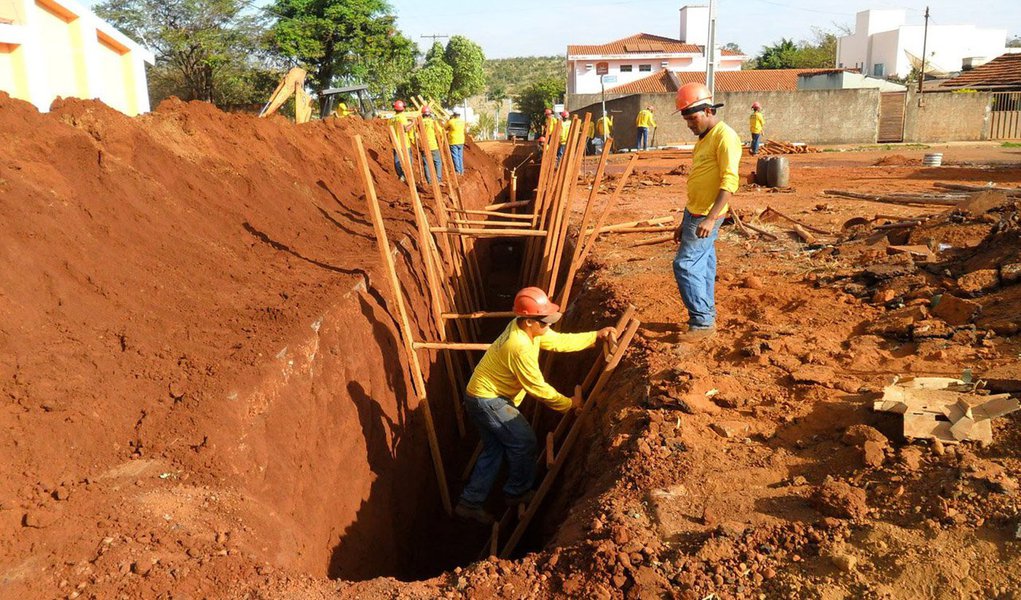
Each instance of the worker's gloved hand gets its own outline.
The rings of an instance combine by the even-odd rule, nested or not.
[[[613,327],[605,327],[597,331],[597,339],[606,341],[604,340],[613,339],[616,335],[616,329]]]

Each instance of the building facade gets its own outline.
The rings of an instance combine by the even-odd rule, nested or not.
[[[709,13],[708,8],[703,6],[686,6],[680,9],[679,39],[641,33],[604,44],[594,45],[569,45],[567,51],[567,92],[569,96],[600,93],[603,85],[603,75],[607,75],[606,87],[618,86],[644,79],[661,72],[694,71],[705,71],[707,64],[705,47],[708,37]],[[738,71],[747,57],[740,53],[725,50],[717,52],[717,71]]]
[[[914,68],[919,69],[925,41],[925,73],[940,77],[982,64],[1004,53],[1007,35],[1006,29],[987,29],[969,25],[935,25],[929,22],[927,38],[924,25],[906,25],[906,11],[902,9],[886,10],[865,10],[857,13],[855,29],[852,34],[838,38],[837,67],[858,69],[864,75],[882,78],[906,78]]]
[[[72,0],[0,0],[0,89],[13,97],[31,102],[41,111],[47,111],[56,97],[97,98],[113,108],[132,116],[150,110],[145,65],[154,63],[154,55],[99,18],[88,8]]]

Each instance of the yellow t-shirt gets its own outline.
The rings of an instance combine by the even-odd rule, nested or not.
[[[447,121],[446,127],[448,135],[448,143],[451,145],[463,145],[465,142],[465,121],[459,117],[454,117]]]
[[[701,138],[696,142],[693,152],[693,160],[687,183],[687,200],[686,209],[694,215],[707,215],[715,202],[719,191],[724,190],[735,193],[739,186],[739,165],[742,152],[742,143],[738,135],[731,127],[720,121]],[[721,215],[727,211],[725,206]]]
[[[560,132],[560,144],[562,145],[567,143],[569,139],[571,124],[573,123],[569,120],[563,120]]]
[[[612,117],[601,117],[596,122],[595,128],[597,134],[601,137],[606,137],[610,136],[613,123]]]
[[[548,137],[552,134],[557,118],[552,115],[546,117],[544,131],[544,136]]]
[[[649,128],[650,127],[657,127],[652,112],[646,109],[639,112],[636,121],[636,126]]]
[[[762,113],[758,111],[754,111],[751,115],[749,121],[750,132],[753,134],[760,134],[763,132],[764,122],[764,117]]]
[[[526,392],[558,411],[567,411],[571,405],[571,399],[560,393],[545,381],[538,363],[539,349],[560,352],[573,352],[592,347],[597,339],[597,332],[566,334],[550,330],[532,340],[519,326],[516,319],[511,321],[505,329],[489,348],[475,369],[466,389],[467,393],[478,398],[490,398],[501,397],[510,400],[515,407],[520,405]]]
[[[431,117],[423,117],[423,122],[426,134],[426,140],[430,151],[434,150],[438,150],[439,146],[437,138],[437,132],[440,124]]]
[[[399,130],[401,128],[405,129],[406,137],[406,148],[409,148],[415,142],[414,128],[409,129],[410,120],[406,114],[402,112],[394,115],[390,120],[390,125],[394,130],[398,137],[398,141],[400,139]]]

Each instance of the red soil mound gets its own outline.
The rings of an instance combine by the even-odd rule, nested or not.
[[[256,578],[266,564],[320,576],[365,577],[391,573],[408,551],[407,530],[438,501],[416,402],[400,375],[404,358],[392,319],[353,155],[353,134],[363,135],[407,289],[421,290],[409,208],[393,167],[384,124],[336,119],[299,126],[284,120],[225,114],[206,104],[167,101],[151,114],[133,120],[96,102],[72,100],[57,103],[47,116],[0,93],[0,127],[5,135],[0,171],[0,314],[0,378],[4,400],[0,418],[0,564],[4,593],[61,597],[78,587],[102,598],[119,592],[153,597],[165,591],[203,595]],[[502,189],[497,166],[469,143],[463,190],[472,205],[487,203]],[[442,409],[439,426],[451,427]]]

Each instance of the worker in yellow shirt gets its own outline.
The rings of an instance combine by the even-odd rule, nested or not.
[[[545,118],[543,131],[542,136],[548,138],[550,137],[553,131],[557,118],[554,114],[552,108],[545,108]]]
[[[405,160],[409,166],[412,164],[413,156],[410,150],[414,144],[415,138],[413,124],[405,112],[406,108],[405,103],[400,100],[396,100],[393,105],[395,115],[388,121],[400,141],[399,131],[403,130],[406,136],[404,146]],[[401,181],[405,181],[405,174],[396,147],[394,153],[394,163],[396,172]]]
[[[494,518],[483,506],[500,471],[505,455],[508,462],[508,476],[503,488],[508,506],[528,503],[533,495],[536,461],[536,439],[534,431],[518,409],[526,392],[556,411],[563,412],[580,407],[581,397],[568,398],[545,381],[538,362],[539,351],[574,352],[590,348],[600,339],[607,339],[615,329],[611,327],[585,333],[565,334],[550,330],[549,326],[561,319],[560,307],[552,302],[540,288],[530,287],[519,291],[514,300],[515,317],[488,349],[475,369],[467,387],[466,410],[478,429],[482,442],[482,451],[455,508],[455,515],[489,524]]]
[[[605,114],[595,121],[595,138],[602,142],[597,144],[597,153],[600,152],[602,147],[607,141],[611,139],[612,134],[613,120],[609,115]]]
[[[636,119],[637,134],[636,149],[641,150],[647,149],[649,140],[649,130],[657,126],[654,119],[652,106],[647,106],[644,110],[640,111]]]
[[[761,103],[755,102],[751,105],[752,113],[749,119],[749,123],[751,138],[750,154],[755,155],[757,154],[764,128],[764,117],[761,111]]]
[[[344,118],[353,116],[354,111],[348,108],[347,104],[344,102],[339,102],[335,110],[337,118]]]
[[[714,333],[716,315],[715,298],[716,260],[715,241],[730,199],[739,187],[739,165],[742,152],[742,143],[737,133],[717,117],[717,110],[723,104],[714,104],[709,88],[700,83],[689,83],[682,86],[676,94],[675,102],[689,129],[698,137],[693,152],[692,164],[687,183],[687,202],[681,223],[675,233],[675,238],[680,244],[673,262],[673,270],[682,300],[688,312],[689,330],[681,339],[693,340]]]
[[[442,181],[442,162],[437,135],[445,135],[441,125],[433,118],[431,108],[427,105],[423,105],[421,109],[421,117],[424,125],[425,133],[425,141],[431,156],[432,161],[438,181]],[[424,170],[427,183],[432,183],[429,169],[425,166]],[[423,151],[423,164],[430,159]]]
[[[560,136],[556,159],[558,165],[566,149],[570,134],[571,123],[569,111],[562,111],[561,114],[562,124],[560,132]]]
[[[447,132],[449,146],[454,169],[457,174],[463,174],[464,170],[463,163],[463,152],[465,141],[465,131],[466,125],[459,108],[452,109],[452,117],[447,122],[445,127]]]

